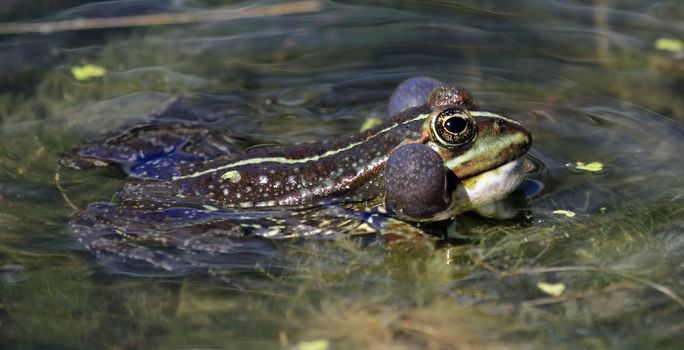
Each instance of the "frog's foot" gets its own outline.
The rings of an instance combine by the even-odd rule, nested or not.
[[[427,218],[447,208],[449,204],[447,193],[447,176],[443,161],[439,155],[429,147],[422,144],[408,144],[399,147],[390,155],[384,169],[384,178],[386,193],[385,202],[387,210],[393,215],[401,219],[420,218]]]
[[[388,248],[399,247],[404,250],[428,248],[432,248],[439,237],[431,234],[418,227],[390,216],[382,206],[371,209],[364,209],[357,204],[339,206],[334,204],[324,209],[318,209],[319,223],[333,224],[334,230],[339,233],[335,236],[328,236],[334,239],[341,236],[362,235],[374,235],[382,241]],[[320,220],[321,216],[325,219]]]
[[[393,218],[387,218],[386,220],[381,234],[384,241],[390,249],[394,249],[411,250],[416,251],[425,248],[434,248],[435,244],[439,239],[439,237],[429,234],[417,227],[403,221]]]
[[[233,143],[226,130],[210,129],[196,125],[202,119],[175,98],[158,111],[153,113],[146,118],[146,124],[130,127],[107,136],[84,144],[64,155],[59,163],[69,168],[79,169],[116,164],[120,164],[129,175],[140,178],[167,179],[183,174],[185,169],[190,165],[200,163],[227,154],[235,154],[241,152]]]

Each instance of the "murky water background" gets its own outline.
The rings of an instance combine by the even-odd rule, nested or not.
[[[593,2],[567,1],[462,2],[458,4],[401,2],[393,7],[342,2],[321,2],[317,11],[278,17],[248,18],[193,24],[1,36],[0,43],[0,343],[3,348],[307,348],[551,348],[675,348],[684,341],[684,170],[681,157],[684,135],[684,50],[657,45],[658,39],[684,40],[684,6],[678,2],[631,1],[616,3],[598,0]],[[508,112],[532,131],[535,141],[531,154],[540,168],[529,178],[541,191],[530,199],[527,218],[503,222],[466,215],[458,218],[454,243],[429,252],[391,252],[355,241],[315,242],[283,247],[287,262],[284,271],[229,272],[212,277],[195,275],[170,278],[125,274],[97,259],[77,243],[65,227],[70,210],[52,181],[59,154],[90,138],[136,121],[173,96],[181,95],[194,106],[232,116],[211,125],[230,129],[240,146],[313,140],[357,131],[367,117],[384,115],[388,95],[402,79],[424,74],[468,87],[480,105]],[[171,2],[115,1],[77,7],[78,1],[64,1],[39,13],[11,2],[0,7],[2,20],[53,20],[189,11],[216,6],[216,1]],[[71,188],[78,205],[108,200],[121,184],[122,173],[114,168],[81,173]],[[105,77],[79,81],[71,73],[71,67],[91,63],[107,68]],[[604,170],[596,173],[574,169],[575,162],[602,162]],[[555,297],[548,285],[565,288]],[[572,211],[575,217],[553,213],[558,210]]]

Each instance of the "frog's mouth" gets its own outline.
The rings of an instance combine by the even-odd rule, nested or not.
[[[523,156],[491,170],[460,180],[452,194],[452,203],[461,203],[466,211],[504,198],[518,187],[522,183],[529,167],[526,165],[527,159]]]
[[[455,183],[450,184],[449,187],[453,188],[449,204],[447,208],[426,218],[411,218],[412,221],[437,221],[448,220],[456,215],[505,198],[521,184],[530,166],[524,155],[509,162],[492,169],[464,179],[460,179],[454,178]]]

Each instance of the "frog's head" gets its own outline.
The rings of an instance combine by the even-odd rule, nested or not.
[[[449,106],[435,109],[427,120],[423,128],[428,140],[425,144],[437,153],[443,161],[446,168],[456,176],[452,183],[448,208],[424,219],[428,221],[442,220],[468,210],[502,199],[518,187],[526,174],[523,157],[531,146],[532,140],[531,134],[518,122],[495,112],[487,111],[471,106]]]
[[[445,166],[455,174],[459,179],[464,180],[495,169],[519,158],[527,152],[532,142],[531,134],[518,122],[496,113],[477,109],[470,110],[463,106],[451,106],[434,110],[423,127],[428,137],[426,145],[438,153],[444,161]]]
[[[386,206],[399,217],[411,221],[432,221],[445,220],[458,214],[501,199],[517,188],[525,176],[523,156],[531,146],[531,134],[518,122],[496,113],[465,105],[433,106],[433,111],[425,121],[421,138],[416,144],[402,147],[395,151],[388,162],[385,177],[387,189]]]
[[[422,111],[430,110],[423,124],[419,139],[409,140],[392,152],[385,167],[385,202],[387,209],[400,218],[410,221],[435,221],[448,219],[458,214],[504,198],[519,186],[527,172],[523,155],[530,149],[532,141],[531,134],[518,122],[496,112],[485,110],[475,106],[471,95],[465,88],[445,84],[430,78],[421,77],[407,80],[398,87],[390,100],[390,111],[423,103]]]

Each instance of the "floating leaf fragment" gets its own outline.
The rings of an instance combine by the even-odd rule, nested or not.
[[[361,132],[366,131],[382,124],[382,120],[380,118],[374,117],[370,117],[365,120],[360,129]]]
[[[71,72],[75,79],[81,81],[105,76],[107,73],[107,71],[104,67],[91,64],[87,64],[81,67],[75,66],[71,67]]]
[[[655,48],[659,50],[669,51],[675,53],[681,52],[684,48],[684,44],[681,40],[668,38],[661,38],[655,41]]]
[[[330,348],[330,344],[329,340],[325,339],[316,339],[318,340],[305,341],[299,342],[296,347],[297,350],[326,350]]]
[[[229,171],[223,174],[221,177],[222,180],[228,180],[233,183],[236,183],[240,181],[241,180],[241,176],[239,172],[234,170],[233,171]]]
[[[603,163],[596,161],[588,163],[585,163],[579,161],[575,163],[575,168],[578,170],[586,171],[591,172],[600,172],[604,170],[604,166]]]
[[[536,285],[541,291],[554,297],[558,297],[562,294],[566,287],[564,283],[549,283],[541,281],[539,281]]]
[[[558,209],[560,210],[555,210],[551,213],[559,215],[564,215],[571,218],[577,215],[576,214],[576,213],[572,211],[568,210],[562,210]]]
[[[599,208],[600,213],[602,214],[606,212],[607,210],[607,208],[606,207],[603,207]]]

